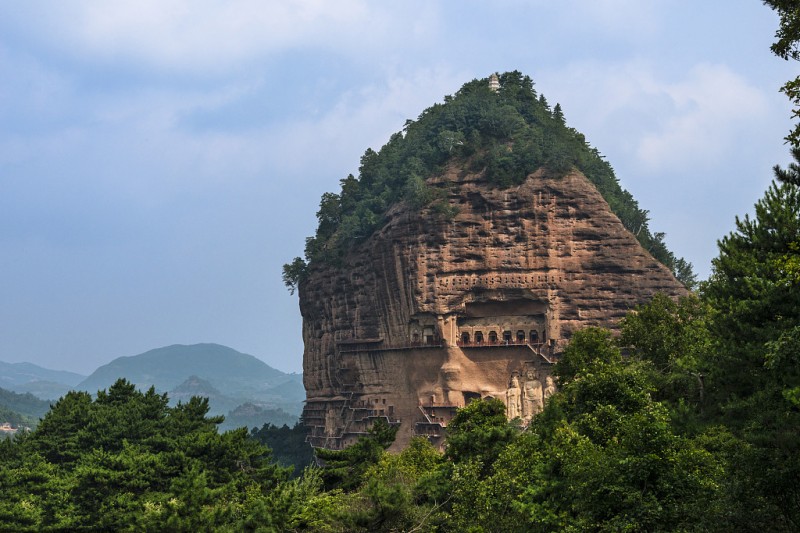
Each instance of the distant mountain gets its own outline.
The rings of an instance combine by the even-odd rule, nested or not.
[[[168,393],[170,404],[174,405],[180,402],[186,403],[191,397],[196,396],[205,397],[209,399],[210,411],[210,415],[222,415],[239,406],[246,400],[242,399],[237,399],[226,396],[218,390],[209,382],[197,376],[192,375],[183,382]]]
[[[260,427],[268,423],[279,427],[285,424],[291,426],[299,420],[299,414],[304,396],[298,399],[295,381],[288,381],[268,390],[283,401],[259,402],[255,400],[243,398],[234,398],[225,395],[218,390],[208,381],[193,375],[168,393],[171,405],[175,405],[180,401],[186,403],[193,395],[209,398],[209,415],[224,415],[226,420],[219,426],[222,431],[242,427]],[[282,406],[277,408],[276,403]]]
[[[120,357],[100,367],[87,378],[78,384],[77,388],[94,393],[98,390],[107,388],[119,378],[123,377],[140,387],[146,388],[152,385],[161,392],[170,391],[186,380],[189,376],[194,375],[211,382],[214,387],[226,394],[231,390],[259,392],[282,383],[290,379],[289,375],[273,368],[251,355],[241,353],[231,348],[216,344],[196,344],[194,345],[174,345],[156,349],[137,355]]]
[[[250,403],[266,410],[281,410],[290,416],[298,417],[305,397],[301,375],[284,373],[271,367],[255,357],[218,344],[197,344],[193,345],[174,345],[152,350],[138,355],[118,358],[99,368],[75,388],[95,394],[98,390],[106,389],[122,377],[144,390],[154,385],[158,392],[167,392],[172,403],[186,401],[192,396],[208,396],[212,414],[225,414],[243,404]]]
[[[31,383],[46,382],[55,384],[61,389],[68,390],[84,380],[86,376],[63,370],[53,370],[29,363],[7,363],[0,361],[0,388],[22,392],[33,392]],[[60,394],[54,398],[60,398]]]
[[[50,402],[42,400],[29,393],[20,394],[0,387],[0,419],[0,423],[8,422],[14,425],[20,425],[35,426],[39,419],[45,415],[50,409]]]
[[[75,389],[75,387],[62,383],[43,380],[38,381],[34,381],[8,388],[20,393],[30,393],[43,400],[55,401],[63,396],[69,391]]]
[[[287,412],[280,408],[271,408],[265,407],[248,402],[241,405],[226,414],[224,422],[221,424],[220,429],[225,430],[241,427],[254,428],[260,428],[265,424],[271,424],[278,427],[285,425],[292,427],[298,421],[298,417]]]
[[[221,394],[211,383],[197,376],[193,375],[169,392],[170,398],[176,397],[181,395],[200,396],[209,397],[220,396]]]
[[[302,382],[302,374],[289,374],[290,379],[269,389],[269,393],[274,395],[287,401],[292,401],[301,402],[305,401],[306,396],[305,389]]]

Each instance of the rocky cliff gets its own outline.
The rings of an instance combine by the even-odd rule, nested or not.
[[[395,447],[403,447],[412,435],[425,435],[438,442],[455,409],[474,398],[497,397],[507,403],[509,416],[526,420],[541,409],[545,397],[555,389],[549,372],[565,342],[575,330],[592,325],[612,328],[626,312],[660,292],[676,297],[687,292],[666,267],[654,259],[626,229],[591,182],[577,170],[559,177],[539,169],[520,184],[506,189],[489,185],[483,171],[470,171],[470,164],[451,162],[427,183],[447,192],[444,201],[453,217],[430,207],[419,210],[402,201],[389,209],[383,227],[348,251],[339,263],[313,262],[299,287],[304,339],[304,383],[308,394],[304,415],[314,445],[337,449],[355,442],[379,416],[400,427]]]

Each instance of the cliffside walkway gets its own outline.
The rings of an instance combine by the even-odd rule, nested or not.
[[[370,352],[393,351],[413,350],[424,349],[440,349],[445,347],[445,343],[440,340],[438,340],[432,343],[412,343],[400,345],[374,346],[364,346],[353,342],[340,345],[338,348],[339,353]]]
[[[554,364],[557,359],[550,345],[543,343],[532,343],[526,340],[510,339],[512,340],[500,340],[493,342],[470,342],[458,341],[457,344],[460,348],[474,349],[487,348],[503,348],[526,347],[549,363]],[[550,353],[546,353],[548,350]]]

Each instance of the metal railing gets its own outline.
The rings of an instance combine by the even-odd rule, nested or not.
[[[472,340],[466,341],[461,339],[456,342],[459,347],[491,347],[514,346],[529,346],[535,349],[540,349],[547,344],[540,342],[532,342],[528,340],[512,339],[499,339],[492,341],[491,340],[477,341]]]

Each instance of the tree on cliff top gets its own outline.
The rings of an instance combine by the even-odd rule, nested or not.
[[[746,510],[738,518],[744,525],[739,530],[762,529],[796,531],[800,528],[800,382],[800,234],[800,186],[788,180],[782,183],[774,181],[755,206],[754,217],[736,218],[736,230],[719,241],[720,255],[712,261],[712,275],[703,288],[703,295],[714,310],[710,325],[714,341],[713,349],[707,357],[709,398],[713,409],[708,413],[724,423],[743,441],[731,477],[742,489],[733,496]]]
[[[648,225],[648,212],[640,208],[633,196],[621,187],[611,167],[595,148],[590,147],[581,133],[567,126],[560,104],[551,110],[544,97],[537,95],[532,79],[516,71],[499,75],[501,87],[497,92],[491,91],[487,79],[474,80],[465,84],[457,93],[423,111],[416,121],[407,121],[403,131],[394,134],[378,152],[368,148],[361,159],[358,177],[350,176],[340,181],[341,192],[323,194],[317,214],[318,226],[315,236],[306,239],[305,260],[298,258],[284,266],[283,280],[292,292],[305,274],[306,265],[321,262],[337,263],[353,245],[367,238],[384,223],[386,213],[393,204],[405,201],[414,208],[432,207],[434,213],[452,217],[455,213],[445,200],[446,191],[427,182],[429,178],[442,172],[446,164],[455,160],[474,171],[482,172],[490,186],[506,188],[522,183],[530,174],[542,168],[550,174],[563,175],[574,168],[584,173],[597,188],[624,225],[655,258],[670,268],[680,280],[690,287],[695,281],[690,264],[667,249],[663,233],[651,232]]]

